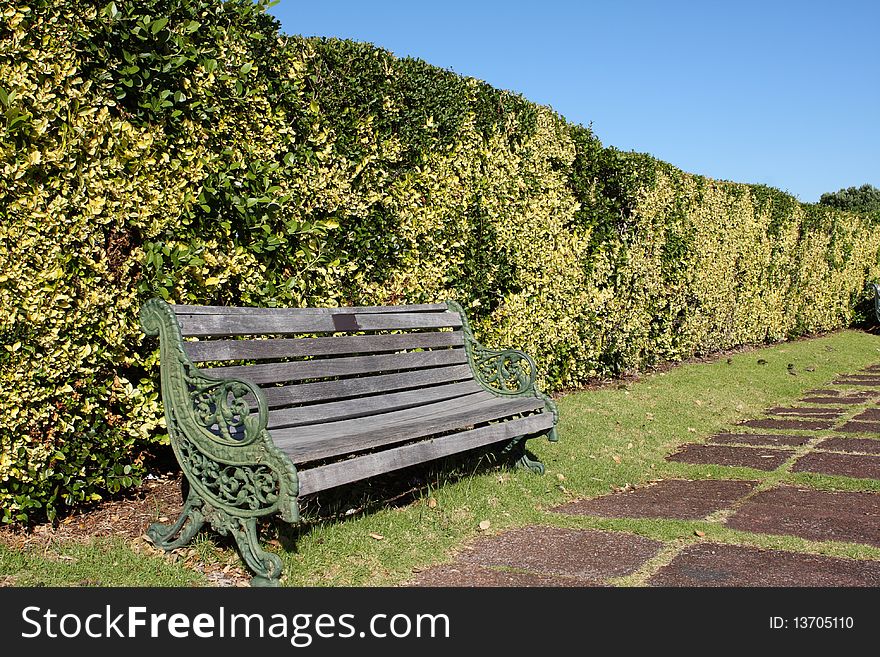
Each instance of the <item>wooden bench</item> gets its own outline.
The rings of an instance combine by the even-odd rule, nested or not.
[[[542,435],[556,441],[557,410],[553,402],[535,387],[536,367],[531,357],[517,350],[488,350],[475,341],[462,308],[453,303],[371,307],[282,309],[170,305],[157,298],[142,305],[140,322],[148,335],[159,335],[162,396],[169,436],[175,454],[190,486],[180,518],[174,524],[152,524],[147,533],[156,546],[169,550],[185,545],[207,521],[219,534],[232,535],[246,564],[255,574],[252,585],[277,585],[282,569],[281,558],[260,548],[257,519],[275,513],[290,524],[299,521],[298,497],[497,442],[523,466],[543,474],[543,465],[526,457],[525,440]]]

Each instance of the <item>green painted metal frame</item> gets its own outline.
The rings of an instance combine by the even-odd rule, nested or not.
[[[147,533],[156,546],[169,550],[185,545],[207,521],[219,534],[232,536],[245,562],[255,574],[252,585],[277,585],[282,569],[280,557],[261,549],[258,538],[257,521],[260,517],[278,513],[284,521],[295,523],[299,518],[297,499],[298,485],[296,470],[286,455],[275,447],[267,431],[268,408],[263,392],[256,386],[244,380],[212,378],[199,371],[185,353],[179,325],[171,307],[161,299],[151,299],[141,308],[141,323],[146,335],[159,335],[161,389],[168,433],[173,450],[191,488],[180,518],[172,525],[152,524]],[[246,399],[249,394],[257,399],[257,411],[252,413]]]
[[[261,517],[277,514],[288,524],[299,521],[297,471],[287,456],[274,445],[267,430],[268,406],[261,388],[243,379],[215,379],[198,370],[186,354],[180,328],[172,307],[157,297],[141,307],[141,324],[146,335],[159,336],[161,389],[168,433],[173,450],[190,487],[180,518],[172,524],[153,523],[146,533],[156,546],[168,550],[184,546],[207,523],[220,534],[232,536],[245,563],[255,574],[250,583],[255,586],[278,586],[282,570],[281,558],[260,547],[257,523]],[[552,441],[557,440],[558,411],[554,402],[535,386],[537,369],[532,358],[519,350],[489,350],[476,341],[461,306],[448,301],[448,309],[461,315],[468,361],[479,384],[493,394],[506,397],[536,397],[543,400],[554,419],[554,427],[547,432],[514,438],[501,452],[515,456],[518,465],[542,474],[544,465],[529,458],[524,450],[527,439],[545,434]],[[252,411],[247,396],[256,399],[256,411]]]
[[[450,311],[458,313],[461,318],[469,364],[477,380],[483,388],[497,396],[506,397],[535,397],[543,400],[547,409],[553,416],[553,426],[549,431],[533,435],[517,437],[510,441],[501,452],[505,455],[512,454],[516,460],[516,464],[539,474],[544,474],[544,466],[541,462],[528,458],[525,449],[527,439],[546,435],[551,442],[556,442],[558,438],[556,426],[559,418],[558,408],[551,398],[539,390],[536,384],[537,368],[533,359],[523,351],[512,349],[496,350],[486,348],[476,340],[463,308],[456,301],[447,301],[447,307]]]

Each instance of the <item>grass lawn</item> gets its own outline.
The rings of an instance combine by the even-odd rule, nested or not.
[[[621,487],[664,478],[730,478],[760,479],[764,488],[782,481],[833,490],[880,490],[880,481],[859,479],[666,462],[663,458],[684,442],[700,442],[736,422],[761,416],[766,407],[793,403],[808,390],[829,384],[837,373],[851,372],[880,360],[880,336],[856,331],[844,331],[818,338],[791,342],[722,357],[715,362],[687,364],[628,383],[620,382],[597,389],[571,393],[560,399],[559,443],[531,440],[528,447],[548,468],[544,477],[502,467],[488,455],[446,462],[445,467],[423,468],[381,478],[356,489],[343,490],[340,497],[308,500],[304,513],[313,520],[297,528],[279,525],[271,547],[284,559],[286,586],[395,585],[413,578],[413,571],[451,559],[456,549],[478,535],[535,523],[565,527],[622,530],[667,541],[683,542],[705,540],[880,560],[880,548],[737,532],[718,522],[595,518],[550,513],[548,509],[569,500],[600,495]],[[106,539],[83,542],[60,542],[38,549],[0,544],[0,582],[16,585],[77,585],[86,584],[170,586],[210,584],[207,578],[192,567],[192,562],[239,563],[230,546],[202,534],[184,559],[159,555],[140,543]],[[639,572],[618,581],[622,585],[640,585]],[[489,521],[488,529],[479,529],[482,521]],[[695,530],[706,535],[698,540]]]

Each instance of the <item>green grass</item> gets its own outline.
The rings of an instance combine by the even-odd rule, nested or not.
[[[165,556],[149,554],[119,539],[96,539],[87,543],[68,541],[37,549],[15,550],[0,544],[0,578],[7,585],[28,586],[204,586],[208,582],[203,575]]]
[[[340,497],[312,501],[306,511],[312,518],[336,516],[294,528],[277,525],[283,548],[271,547],[283,559],[286,576],[283,583],[290,586],[393,585],[409,580],[414,570],[454,558],[455,550],[478,535],[534,523],[568,527],[620,530],[678,544],[700,539],[847,557],[880,559],[880,548],[737,532],[719,523],[634,519],[607,519],[553,514],[547,510],[565,501],[607,493],[616,488],[663,478],[738,478],[811,485],[821,489],[880,491],[880,482],[818,475],[672,463],[663,459],[681,443],[698,442],[740,420],[761,416],[766,407],[793,403],[808,389],[826,386],[839,373],[853,371],[880,360],[880,337],[858,331],[844,331],[819,338],[786,343],[721,358],[715,363],[688,364],[629,383],[572,393],[560,399],[560,442],[530,441],[529,448],[548,468],[543,478],[526,471],[504,469],[487,456],[449,461],[444,468],[425,468],[373,481]],[[154,555],[136,554],[123,544],[96,542],[89,546],[61,546],[57,553],[74,557],[75,561],[0,548],[0,575],[13,575],[15,585],[32,583],[36,579],[54,584],[77,584],[85,580],[113,584],[178,585],[204,583],[202,576]],[[229,550],[202,536],[198,552],[222,561],[231,558]],[[622,585],[642,584],[638,573],[617,582]],[[384,501],[396,494],[405,500],[392,505]],[[486,533],[477,528],[483,519],[492,523]],[[345,516],[347,508],[362,509]],[[405,494],[414,485],[415,494]]]

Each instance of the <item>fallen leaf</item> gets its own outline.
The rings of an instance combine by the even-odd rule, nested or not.
[[[561,473],[557,473],[557,478],[559,481],[563,481],[565,480],[565,476]]]
[[[437,507],[438,503],[436,499],[432,497],[433,498],[429,498],[428,502],[428,506],[429,508],[433,508]]]
[[[384,536],[380,534],[376,533],[370,533],[369,536],[374,539],[377,540],[383,540]]]
[[[703,537],[705,536],[705,532],[699,530],[695,530],[694,533],[695,535],[699,537]]]
[[[701,400],[697,399],[693,401],[694,402],[696,406],[701,407],[703,403]]]
[[[484,520],[480,522],[478,526],[480,531],[484,531],[488,530],[491,525],[491,524],[489,520]]]
[[[696,433],[696,429],[692,427],[687,427],[687,431],[691,433]]]
[[[627,449],[633,449],[634,445],[631,441],[627,446]]]
[[[615,463],[621,463],[621,459],[620,457],[616,455],[612,455],[612,458]]]

